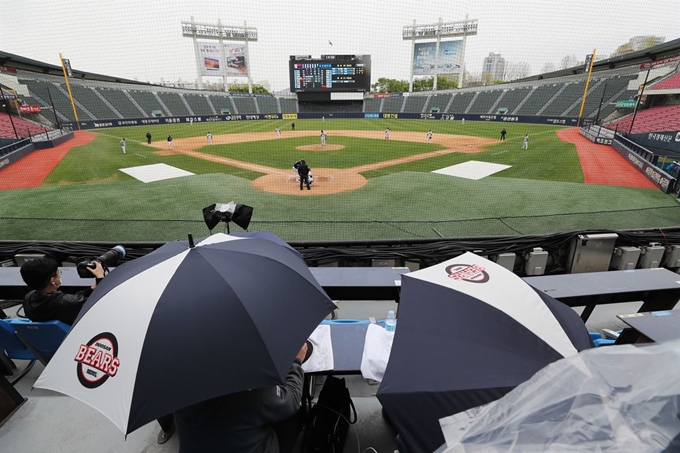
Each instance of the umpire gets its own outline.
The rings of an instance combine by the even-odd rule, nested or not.
[[[303,185],[306,185],[307,189],[311,191],[309,180],[309,175],[310,169],[308,165],[306,164],[305,160],[300,160],[300,164],[297,168],[298,173],[300,181],[300,190],[303,190]]]

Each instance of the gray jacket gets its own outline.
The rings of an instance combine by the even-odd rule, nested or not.
[[[180,453],[201,453],[224,452],[255,453],[278,453],[279,447],[276,434],[271,424],[289,418],[297,413],[301,405],[303,382],[303,372],[299,361],[295,360],[283,385],[250,390],[215,398],[182,409],[174,413],[176,427],[180,441]]]

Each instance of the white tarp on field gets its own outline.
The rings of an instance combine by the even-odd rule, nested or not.
[[[194,175],[195,174],[163,163],[158,164],[148,165],[119,169],[123,172],[142,182],[146,183],[181,177]]]
[[[481,179],[511,167],[507,165],[497,164],[485,162],[473,161],[469,161],[464,163],[459,164],[432,171],[434,173],[459,177],[468,179],[477,180]]]

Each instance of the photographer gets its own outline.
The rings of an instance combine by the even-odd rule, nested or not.
[[[61,272],[58,267],[58,263],[52,259],[46,257],[29,261],[23,264],[20,270],[21,275],[24,281],[32,290],[24,297],[23,306],[25,315],[32,321],[41,322],[52,320],[58,320],[67,324],[71,325],[75,322],[80,310],[96,286],[104,277],[104,270],[100,261],[93,261],[96,267],[87,269],[95,278],[95,282],[90,288],[75,294],[66,294],[58,290],[61,285]]]

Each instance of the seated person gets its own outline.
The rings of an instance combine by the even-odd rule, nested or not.
[[[307,352],[306,343],[299,351],[287,376],[285,384],[249,390],[210,399],[174,412],[176,429],[180,438],[180,453],[240,452],[245,453],[287,453],[292,451],[302,426],[295,418],[301,406],[303,383],[303,373],[301,365]],[[275,428],[272,424],[282,422]]]
[[[61,285],[61,272],[58,267],[58,263],[50,258],[41,258],[29,261],[22,265],[20,272],[24,281],[32,290],[24,298],[23,303],[24,313],[31,321],[40,322],[56,320],[72,325],[75,321],[81,309],[94,289],[104,276],[104,269],[99,261],[94,260],[95,265],[94,269],[88,267],[89,272],[95,277],[95,283],[88,289],[72,294],[66,294],[58,290]],[[168,415],[158,420],[162,428],[158,436],[158,444],[164,443],[173,435],[174,427],[172,416]]]
[[[24,313],[31,321],[40,322],[56,320],[72,325],[75,321],[82,307],[97,284],[104,276],[104,271],[100,262],[94,261],[97,267],[88,269],[96,279],[94,284],[90,288],[75,294],[66,294],[58,290],[61,285],[61,272],[58,267],[58,263],[50,258],[45,257],[25,262],[19,270],[24,281],[32,290],[24,298],[23,303]]]

